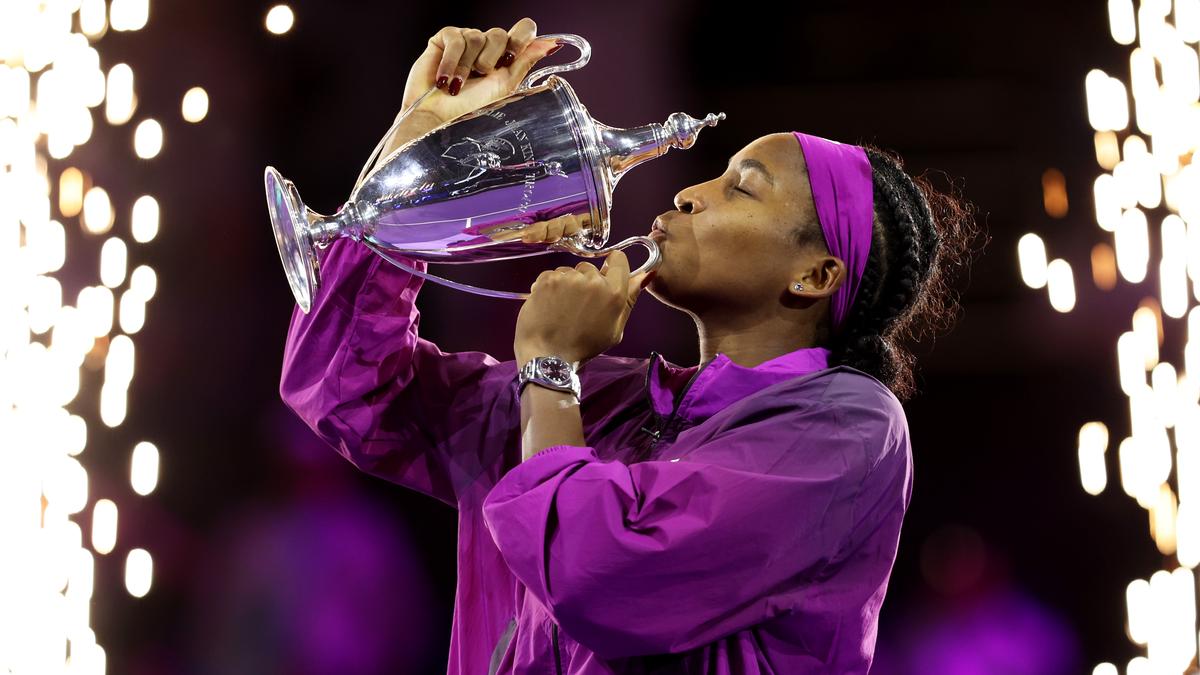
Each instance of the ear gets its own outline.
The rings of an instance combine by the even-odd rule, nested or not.
[[[844,262],[839,258],[832,256],[819,256],[805,260],[793,269],[792,277],[789,281],[788,291],[795,295],[813,299],[831,296],[841,285],[845,279],[846,269]],[[794,285],[797,281],[803,285],[803,290],[797,290]]]

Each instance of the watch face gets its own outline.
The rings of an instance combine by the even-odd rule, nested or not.
[[[569,363],[557,358],[541,360],[540,367],[540,373],[544,376],[558,383],[564,384],[569,384],[571,380],[571,368]]]

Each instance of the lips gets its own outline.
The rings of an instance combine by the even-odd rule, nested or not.
[[[653,223],[651,232],[657,231],[666,234],[667,230],[664,222],[660,218],[656,218]]]

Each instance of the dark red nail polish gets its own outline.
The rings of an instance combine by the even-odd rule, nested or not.
[[[496,67],[506,67],[512,64],[515,60],[515,53],[511,51],[506,51],[498,62]]]
[[[448,79],[446,76],[441,76],[437,79],[436,86],[439,90],[446,86]]]
[[[558,44],[549,51],[547,52],[546,56],[552,55],[561,49],[565,45],[559,44]]]
[[[462,82],[462,78],[456,77],[450,82],[449,89],[449,93],[452,95],[457,95],[461,88]]]

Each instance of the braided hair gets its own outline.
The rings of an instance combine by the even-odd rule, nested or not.
[[[913,369],[915,358],[902,341],[952,324],[959,306],[948,283],[956,268],[969,264],[970,244],[978,232],[971,216],[972,207],[950,195],[938,192],[925,177],[910,177],[903,169],[903,160],[897,155],[870,144],[862,144],[872,166],[875,213],[871,246],[859,288],[838,336],[832,336],[832,317],[828,313],[818,334],[819,341],[831,350],[829,365],[848,365],[871,375],[887,386],[900,401],[906,401],[915,391]],[[794,241],[801,247],[816,245],[828,250],[820,227],[801,225],[794,230]]]

